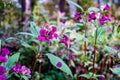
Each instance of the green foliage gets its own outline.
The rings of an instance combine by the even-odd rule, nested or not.
[[[57,68],[56,64],[59,62],[63,63],[62,64],[62,65],[59,69],[68,74],[72,76],[70,77],[73,77],[72,73],[68,66],[65,64],[63,60],[62,61],[59,57],[52,55],[54,54],[46,54],[50,60],[51,64]]]
[[[18,53],[16,53],[8,58],[8,62],[3,65],[7,68],[7,69],[8,71],[10,67],[15,65],[15,62],[18,62],[20,55],[19,51]]]
[[[111,68],[111,70],[113,73],[118,75],[119,77],[120,75],[120,68]]]

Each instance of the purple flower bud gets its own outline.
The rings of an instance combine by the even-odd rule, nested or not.
[[[58,62],[56,65],[56,67],[61,68],[62,66],[62,62]]]
[[[89,17],[89,21],[97,19],[96,18],[96,13],[94,12],[92,12]]]
[[[4,74],[5,72],[6,74],[6,68],[2,66],[0,66],[0,75]]]
[[[6,75],[0,75],[0,80],[7,80],[7,79]]]
[[[109,11],[110,9],[109,5],[107,3],[105,7],[103,10],[105,11]]]

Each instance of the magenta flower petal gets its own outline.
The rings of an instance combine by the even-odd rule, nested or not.
[[[7,80],[7,79],[6,75],[0,75],[0,80]]]
[[[56,67],[61,68],[62,66],[62,62],[58,62],[56,65]]]
[[[93,12],[89,15],[89,21],[97,19],[96,18],[96,14],[97,13]]]
[[[6,68],[2,66],[0,66],[0,75],[7,73],[6,72]]]
[[[103,10],[105,11],[109,11],[110,9],[109,5],[107,3],[105,7]]]
[[[43,29],[40,30],[40,35],[42,36],[46,36],[47,32],[47,30]]]
[[[57,28],[54,26],[52,26],[52,31],[55,32],[57,31]]]
[[[0,55],[5,56],[10,54],[10,51],[6,48],[2,48]]]
[[[7,62],[7,58],[4,56],[0,56],[0,62],[4,63]]]
[[[39,35],[38,38],[38,39],[40,42],[44,42],[45,41],[45,37],[43,37]]]
[[[54,33],[54,37],[57,39],[58,38],[58,34],[56,33]]]
[[[81,19],[81,14],[78,12],[76,12],[74,16],[74,21],[77,21]]]

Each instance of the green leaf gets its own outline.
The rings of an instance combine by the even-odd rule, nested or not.
[[[100,38],[101,35],[105,34],[107,27],[105,26],[101,27],[99,27],[95,33],[95,36],[97,39]],[[97,33],[96,34],[96,32],[97,32]]]
[[[33,37],[37,37],[38,36],[30,33],[24,32],[20,32],[16,34],[24,35],[28,35]]]
[[[120,51],[118,54],[118,58],[120,58]]]
[[[27,43],[23,41],[21,41],[21,45],[27,48],[32,48],[32,46]]]
[[[57,68],[59,68],[55,65],[59,62],[63,63],[62,64],[62,65],[59,69],[68,74],[72,76],[73,77],[72,73],[68,66],[65,64],[63,60],[56,56],[52,54],[46,54],[49,59],[51,63],[51,64]]]
[[[91,12],[99,12],[100,10],[100,9],[95,7],[92,7],[88,8],[88,10],[89,14]]]
[[[30,79],[26,76],[24,75],[21,77],[25,80],[29,80]]]
[[[86,78],[89,79],[91,78],[93,74],[91,73],[87,74],[82,74],[79,76],[84,77]]]
[[[17,62],[18,62],[20,54],[19,52],[17,53],[16,53],[8,58],[8,62],[4,64],[6,65],[4,65],[7,69],[7,70],[11,67],[9,66],[14,66],[16,61]]]
[[[77,7],[82,10],[82,13],[84,11],[82,7],[76,3],[71,0],[67,0],[67,2],[72,4],[76,6]]]
[[[114,49],[108,46],[105,46],[105,48],[103,48],[109,52],[117,53],[117,50]]]
[[[115,74],[119,75],[120,77],[120,68],[111,68],[110,70]]]
[[[35,23],[34,22],[30,22],[30,29],[31,33],[37,36],[39,35],[39,31],[37,31],[36,27],[37,27]]]

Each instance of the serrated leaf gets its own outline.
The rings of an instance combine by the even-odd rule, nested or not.
[[[98,8],[94,7],[90,7],[88,10],[89,14],[91,12],[99,12],[101,10]]]
[[[65,64],[63,60],[56,56],[52,54],[46,54],[50,61],[52,65],[56,67],[57,68],[59,68],[55,65],[59,62],[63,63],[62,64],[62,65],[59,69],[68,74],[72,76],[73,77],[72,73],[69,67]]]
[[[14,66],[16,61],[17,62],[18,62],[20,54],[21,53],[17,53],[13,54],[13,55],[9,57],[7,64],[6,62],[4,66],[8,69],[11,67],[9,66]]]

